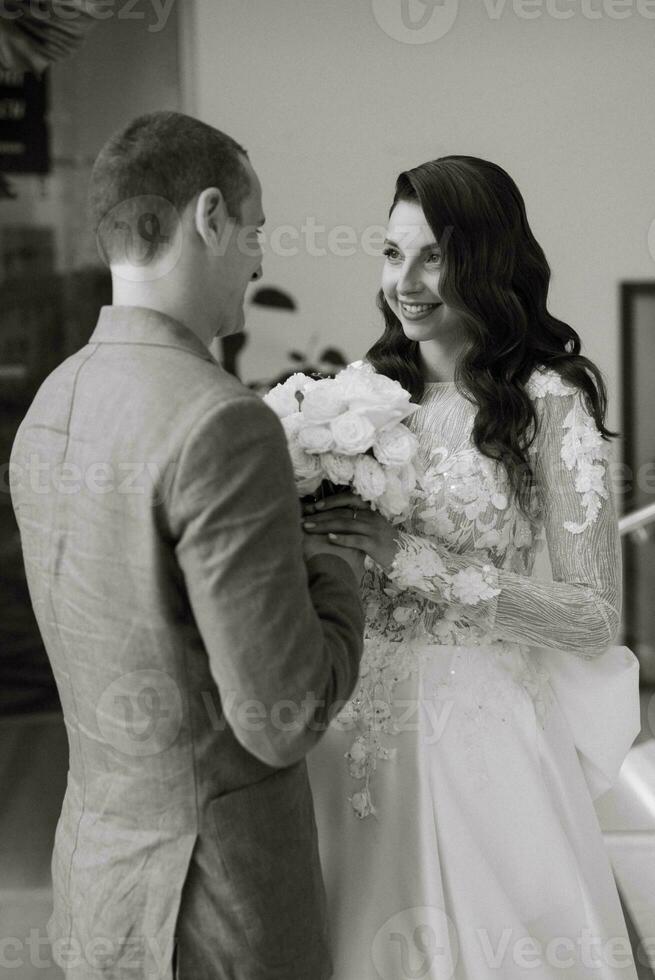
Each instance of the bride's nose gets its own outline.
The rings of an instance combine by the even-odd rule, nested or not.
[[[413,293],[421,291],[422,285],[418,271],[414,265],[407,264],[402,270],[397,283],[396,289],[397,293],[403,296],[408,296]]]

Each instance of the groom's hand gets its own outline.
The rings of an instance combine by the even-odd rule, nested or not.
[[[361,583],[364,572],[364,553],[347,547],[341,547],[333,543],[324,535],[312,535],[305,533],[303,537],[303,547],[306,560],[321,554],[329,554],[339,557],[347,563],[355,576],[357,583]]]
[[[353,493],[341,493],[314,503],[303,504],[303,528],[306,534],[321,535],[328,535],[328,540],[335,545],[351,550],[357,550],[368,555],[387,572],[391,569],[398,547],[398,539],[399,529],[388,521],[378,512],[373,511],[369,504]]]

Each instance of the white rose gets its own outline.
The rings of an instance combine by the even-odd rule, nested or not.
[[[334,439],[331,430],[327,426],[311,425],[306,425],[299,429],[297,435],[298,443],[307,453],[314,454],[318,454],[327,452],[334,446]],[[305,412],[299,413],[304,416]]]
[[[302,411],[307,420],[318,423],[329,422],[336,418],[347,409],[347,404],[339,388],[333,379],[325,379],[315,382],[304,394]]]
[[[357,455],[365,452],[372,446],[376,436],[375,427],[369,419],[362,415],[351,412],[345,412],[330,423],[331,430],[335,440],[337,452],[347,455]]]
[[[283,383],[276,386],[264,396],[264,401],[281,419],[298,412],[300,408],[300,403],[298,395],[304,396],[305,391],[312,387],[316,381],[301,373],[296,373]]]
[[[365,501],[375,501],[382,496],[386,488],[385,472],[377,461],[372,456],[360,456],[355,460],[354,487],[357,494]]]
[[[348,366],[347,364],[347,369],[356,370],[362,370],[374,373],[374,369],[370,363],[360,358],[359,360],[352,362]]]
[[[354,465],[352,457],[332,452],[327,452],[322,458],[322,464],[328,480],[337,485],[349,485],[353,478],[354,474]]]
[[[296,413],[283,417],[280,420],[288,440],[292,440],[305,425],[305,422],[301,412],[296,412]]]
[[[302,496],[312,493],[320,486],[323,478],[323,471],[319,457],[308,453],[302,448],[296,440],[291,440],[288,445],[298,492]]]
[[[418,406],[410,403],[411,396],[398,382],[377,373],[368,364],[367,369],[350,367],[341,372],[336,381],[346,400],[350,411],[365,415],[374,425],[379,430],[401,421],[417,410]]]
[[[400,423],[379,433],[372,450],[379,462],[386,466],[397,467],[406,465],[413,459],[418,447],[418,441],[412,432],[404,425]]]
[[[415,477],[412,469],[409,465],[403,470],[389,470],[385,472],[386,483],[385,490],[376,503],[377,509],[389,520],[405,516],[409,512],[411,501],[411,493],[415,485]]]
[[[366,383],[366,378],[375,377],[376,373],[370,364],[361,360],[356,362],[353,362],[340,372],[335,379],[335,383],[343,393],[344,397],[348,398],[354,389],[359,385]]]

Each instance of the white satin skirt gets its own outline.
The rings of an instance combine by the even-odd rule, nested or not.
[[[520,670],[520,654],[499,655],[496,649],[439,646],[426,651],[419,668],[395,685],[392,709],[399,731],[383,736],[392,758],[378,758],[370,784],[375,813],[360,820],[349,800],[362,789],[362,780],[352,777],[346,756],[359,732],[337,719],[308,759],[330,917],[335,980],[511,980],[528,977],[539,980],[636,980],[636,971],[614,879],[567,712],[574,710],[575,696],[564,709],[554,693],[557,686]],[[634,728],[635,665],[624,660],[625,671],[632,671],[626,703]],[[584,698],[584,662],[580,661],[580,694]]]

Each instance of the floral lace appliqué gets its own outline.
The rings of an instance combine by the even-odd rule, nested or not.
[[[575,470],[575,489],[582,497],[582,504],[585,511],[585,520],[580,523],[565,521],[564,528],[574,534],[580,534],[596,520],[601,507],[601,501],[608,498],[610,492],[605,484],[605,469],[604,462],[608,459],[609,451],[593,421],[576,398],[575,404],[567,416],[563,425],[567,431],[563,439],[561,451],[561,459],[570,471]]]
[[[458,448],[439,447],[433,451],[420,480],[413,520],[416,531],[426,538],[438,538],[448,549],[460,554],[472,551],[480,555],[487,553],[494,556],[494,565],[501,559],[504,566],[520,574],[529,573],[527,558],[534,544],[534,525],[538,517],[536,508],[531,523],[518,508],[511,506],[508,479],[505,470],[494,461],[483,456],[469,444]],[[535,508],[539,504],[535,495]]]
[[[430,596],[433,602],[475,606],[500,594],[497,569],[491,564],[484,564],[480,570],[473,567],[450,573],[435,544],[401,533],[399,537],[400,545],[389,576],[400,588],[417,590]]]
[[[335,721],[347,730],[353,729],[358,733],[345,757],[351,777],[362,782],[362,787],[348,799],[358,819],[363,819],[376,813],[372,795],[372,781],[379,760],[393,760],[396,755],[396,749],[387,745],[387,737],[397,735],[399,730],[397,706],[394,693],[398,684],[409,677],[417,667],[416,657],[409,643],[390,643],[382,638],[368,637],[360,671],[360,678],[357,690]]]
[[[605,482],[605,463],[609,457],[609,449],[597,428],[593,419],[586,410],[576,389],[565,384],[557,373],[551,370],[535,371],[528,384],[527,391],[535,398],[542,398],[548,394],[560,396],[574,395],[574,402],[563,423],[564,434],[560,454],[560,458],[570,472],[575,472],[575,489],[581,496],[586,519],[581,522],[564,521],[564,528],[573,534],[580,534],[596,521],[602,505],[602,500],[607,499],[610,494]]]
[[[545,368],[536,368],[532,374],[526,385],[526,392],[534,399],[544,398],[547,395],[564,396],[573,394],[576,389],[572,386],[566,384],[556,370]]]

